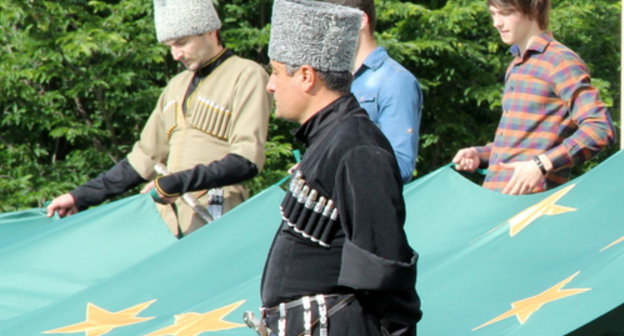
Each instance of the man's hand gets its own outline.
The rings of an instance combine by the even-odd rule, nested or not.
[[[509,163],[501,163],[500,166],[505,169],[513,169],[514,171],[510,180],[502,191],[503,194],[516,195],[522,195],[530,193],[536,186],[544,183],[545,178],[536,163],[531,160],[524,161]]]
[[[78,212],[78,210],[76,206],[74,197],[71,194],[67,193],[55,198],[48,206],[47,209],[47,216],[52,217],[56,211],[58,213],[59,217],[63,217],[72,215]]]
[[[288,171],[289,174],[293,174],[295,171],[299,169],[300,163],[296,163],[296,164],[290,167]]]
[[[479,167],[480,163],[480,159],[477,150],[473,147],[468,147],[470,148],[465,148],[458,151],[453,159],[453,163],[455,163],[456,170],[473,172]]]
[[[140,193],[142,194],[151,193],[154,200],[155,201],[159,203],[166,204],[171,204],[175,202],[175,201],[178,197],[177,196],[169,197],[168,197],[160,193],[155,187],[155,183],[153,180],[144,186]]]

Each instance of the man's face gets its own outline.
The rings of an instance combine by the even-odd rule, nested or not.
[[[189,36],[178,39],[164,42],[169,48],[174,60],[181,62],[189,71],[196,71],[202,67],[218,53],[218,43],[216,39],[216,32],[211,32],[200,35]]]
[[[304,98],[301,93],[301,88],[297,80],[299,76],[298,71],[291,76],[287,72],[286,66],[282,63],[271,61],[270,63],[272,70],[269,80],[266,87],[267,92],[273,94],[276,107],[276,117],[287,120],[296,122],[300,122],[302,111],[302,99]]]
[[[489,9],[493,21],[493,25],[498,31],[503,42],[508,45],[521,44],[525,45],[530,37],[531,27],[534,22],[530,18],[518,11],[512,8],[508,9],[500,9],[494,6],[490,6]]]

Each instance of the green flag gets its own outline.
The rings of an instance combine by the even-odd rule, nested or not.
[[[175,240],[161,221],[152,201],[146,198],[133,197],[112,204],[74,215],[62,220],[46,218],[43,209],[0,215],[0,329],[5,325],[4,321],[44,307],[104,280],[116,273],[133,266],[163,248],[173,244]],[[0,335],[12,335],[1,331]]]
[[[0,335],[85,335],[89,336],[114,335],[255,335],[242,322],[243,311],[258,309],[261,276],[267,252],[280,221],[279,205],[285,193],[275,185],[217,220],[178,242],[173,239],[158,216],[148,196],[137,196],[96,208],[62,220],[47,219],[40,210],[0,215]],[[508,196],[482,189],[447,166],[406,186],[407,221],[405,226],[411,244],[420,254],[417,288],[422,300],[424,315],[418,326],[418,335],[600,335],[623,327],[624,279],[624,220],[620,214],[624,181],[619,175],[624,168],[624,154],[620,152],[580,178],[549,192],[524,196]]]
[[[421,254],[417,287],[423,302],[424,317],[419,326],[419,335],[562,335],[572,332],[593,321],[624,303],[624,217],[621,213],[624,185],[621,173],[624,169],[624,153],[620,152],[588,173],[559,188],[544,193],[522,196],[503,195],[476,186],[450,168],[444,168],[411,184],[406,190],[406,202],[408,206],[408,224],[406,228],[411,243]],[[624,316],[620,308],[619,323],[610,330],[624,331]],[[584,335],[604,335],[597,332],[589,332]]]
[[[158,218],[144,218],[143,212],[156,213],[149,196],[140,196],[100,207],[99,214],[106,213],[112,216],[130,206],[121,218],[109,218],[111,222],[119,221],[118,231],[138,223],[141,227],[116,232],[115,246],[124,250],[141,248],[152,252],[132,267],[121,268],[116,272],[111,270],[108,277],[76,292],[57,295],[49,305],[30,308],[26,307],[21,315],[1,315],[0,320],[0,335],[145,335],[198,335],[202,334],[235,335],[254,334],[242,322],[242,315],[245,310],[257,311],[259,306],[259,283],[266,256],[280,216],[276,208],[284,194],[278,186],[269,189],[197,232],[174,243],[166,238],[167,246],[156,246],[147,238],[164,229],[164,223]],[[70,225],[81,226],[93,209],[80,214],[84,219],[78,219]],[[1,298],[12,291],[11,287],[2,285],[0,291]],[[137,210],[135,204],[151,205],[152,209]],[[98,233],[84,232],[96,240]],[[71,256],[63,260],[71,263]],[[67,251],[68,256],[77,254]],[[53,225],[67,220],[63,219]]]

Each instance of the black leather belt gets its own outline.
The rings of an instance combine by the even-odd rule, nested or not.
[[[321,294],[312,296],[305,296],[299,299],[282,303],[273,307],[265,307],[261,308],[267,327],[272,316],[278,315],[278,325],[277,336],[286,336],[286,317],[289,311],[295,309],[295,315],[300,307],[303,312],[303,331],[299,336],[308,336],[312,335],[312,328],[319,324],[319,331],[321,336],[328,334],[328,321],[329,317],[350,304],[356,297],[352,294]],[[312,322],[312,302],[316,305],[318,310],[317,319]]]

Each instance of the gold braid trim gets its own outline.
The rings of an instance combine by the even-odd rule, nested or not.
[[[175,197],[180,196],[180,193],[170,194],[164,191],[159,184],[159,181],[163,176],[159,177],[157,177],[154,181],[155,188],[156,188],[159,193],[165,197]]]

